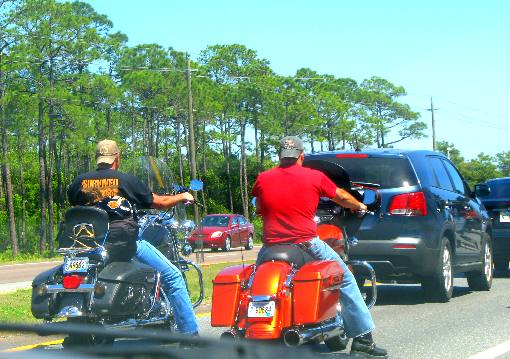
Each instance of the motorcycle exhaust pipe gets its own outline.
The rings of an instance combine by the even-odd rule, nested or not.
[[[341,335],[340,322],[337,318],[336,320],[330,323],[325,324],[310,328],[291,328],[285,331],[283,335],[283,340],[286,346],[292,347],[296,347],[315,339],[319,338],[323,340],[333,336]]]

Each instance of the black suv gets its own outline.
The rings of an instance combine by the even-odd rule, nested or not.
[[[494,261],[495,268],[500,271],[508,271],[510,256],[510,177],[487,180],[485,184],[479,184],[474,187],[493,221],[492,232],[493,243]]]
[[[352,182],[379,188],[382,199],[382,206],[377,216],[365,216],[357,235],[358,244],[350,249],[350,259],[367,260],[375,269],[379,281],[396,281],[402,283],[421,283],[430,300],[447,302],[452,296],[454,273],[465,272],[470,288],[474,290],[490,290],[493,274],[491,228],[491,220],[483,205],[469,187],[453,164],[441,153],[429,151],[404,151],[392,149],[360,151],[332,151],[307,155],[306,160],[319,159],[340,164],[349,174]]]

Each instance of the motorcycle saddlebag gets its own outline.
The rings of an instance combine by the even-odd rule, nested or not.
[[[131,316],[144,313],[148,308],[150,301],[148,294],[154,289],[154,270],[150,267],[134,260],[125,262],[113,262],[109,264],[99,273],[97,283],[105,286],[105,290],[103,295],[95,295],[92,306],[92,311],[98,315],[121,316]]]
[[[245,266],[240,265],[224,268],[213,280],[213,290],[211,316],[211,326],[216,327],[229,327],[234,324],[235,318],[240,301],[241,287],[243,281],[247,281],[253,271],[254,265]]]
[[[46,294],[41,296],[37,294],[36,289],[39,285],[44,284],[51,284],[55,283],[55,275],[61,274],[61,270],[62,264],[52,268],[37,275],[32,282],[32,288],[31,309],[33,316],[38,319],[43,319],[49,315],[52,307],[55,302],[56,294]]]
[[[293,309],[294,325],[301,325],[312,324],[326,320],[335,316],[339,299],[339,287],[343,280],[344,272],[339,263],[331,260],[325,261],[316,261],[305,264],[296,274],[293,280]]]

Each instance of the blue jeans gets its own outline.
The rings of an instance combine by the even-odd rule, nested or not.
[[[140,239],[137,243],[136,258],[141,262],[152,267],[161,274],[163,287],[172,307],[178,331],[184,334],[190,334],[198,332],[198,326],[189,295],[182,274],[177,267],[172,264],[163,254],[148,242]]]
[[[342,309],[341,313],[344,325],[345,332],[348,337],[353,338],[373,331],[375,327],[370,313],[362,297],[353,275],[337,253],[327,244],[318,238],[313,238],[310,242],[311,245],[308,251],[314,258],[322,260],[336,260],[341,266],[345,272],[343,280],[340,289],[340,302]],[[258,255],[259,259],[266,247],[263,246]]]

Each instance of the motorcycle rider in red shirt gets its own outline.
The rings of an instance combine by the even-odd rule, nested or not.
[[[267,247],[276,244],[296,244],[318,260],[337,260],[345,271],[343,282],[340,289],[340,300],[342,308],[342,314],[346,335],[353,339],[351,347],[351,354],[371,358],[387,358],[387,351],[376,346],[372,338],[374,324],[370,313],[362,297],[353,275],[337,253],[317,236],[314,218],[320,197],[326,197],[342,206],[353,210],[366,211],[367,207],[343,189],[339,188],[322,172],[301,166],[304,160],[304,148],[303,143],[297,136],[286,136],[280,142],[280,166],[259,174],[252,191],[252,195],[256,197],[257,214],[261,214],[263,221],[263,246],[258,255],[260,259]]]

